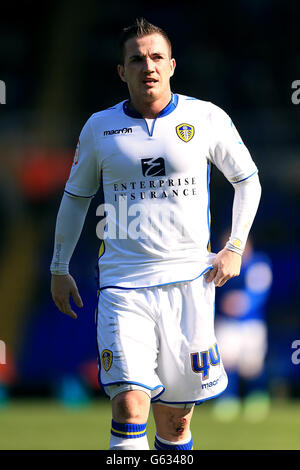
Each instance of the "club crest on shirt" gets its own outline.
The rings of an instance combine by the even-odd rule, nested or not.
[[[191,140],[193,138],[194,134],[194,126],[191,125],[186,123],[181,123],[183,124],[179,124],[176,128],[176,132],[179,138],[185,142],[187,142]]]
[[[101,356],[101,361],[103,368],[107,371],[109,370],[112,364],[113,359],[113,355],[112,351],[106,349],[102,351]]]

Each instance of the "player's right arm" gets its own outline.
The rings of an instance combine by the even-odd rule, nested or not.
[[[80,137],[80,149],[78,145],[69,179],[67,182],[58,213],[56,222],[54,248],[53,256],[50,269],[52,274],[51,283],[51,291],[53,300],[61,312],[67,314],[73,318],[77,318],[76,314],[72,309],[70,303],[70,297],[72,297],[76,305],[80,308],[83,304],[75,281],[69,272],[69,264],[82,230],[91,200],[99,188],[100,173],[95,149],[93,131],[91,125],[91,118],[83,127]]]
[[[83,304],[74,279],[69,273],[69,263],[81,233],[85,219],[91,200],[86,198],[76,197],[72,197],[65,192],[61,202],[57,217],[55,233],[54,253],[50,269],[52,274],[51,283],[51,291],[54,302],[61,312],[67,314],[73,318],[77,318],[76,314],[72,309],[69,300],[71,295],[77,307],[82,307]]]

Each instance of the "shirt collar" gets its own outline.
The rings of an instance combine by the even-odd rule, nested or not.
[[[159,113],[157,117],[162,117],[167,115],[174,111],[176,109],[178,102],[178,95],[172,93],[172,97],[170,101],[166,107]],[[134,118],[143,119],[143,116],[137,111],[133,109],[129,108],[129,100],[126,100],[123,104],[123,110],[125,114],[129,116]]]

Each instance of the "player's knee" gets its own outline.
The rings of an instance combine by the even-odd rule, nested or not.
[[[112,401],[113,417],[116,421],[121,422],[143,423],[147,420],[149,407],[149,398],[144,392],[134,391],[129,391],[127,392],[123,392],[115,396]]]

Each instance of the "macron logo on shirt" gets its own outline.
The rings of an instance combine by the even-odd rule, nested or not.
[[[110,130],[106,130],[103,132],[104,136],[110,135],[121,134],[131,134],[132,132],[132,128],[130,127],[128,128],[116,129]]]
[[[142,170],[143,176],[147,177],[150,176],[164,176],[166,175],[164,158],[159,157],[157,158],[149,158],[143,159],[141,160],[142,166]]]

